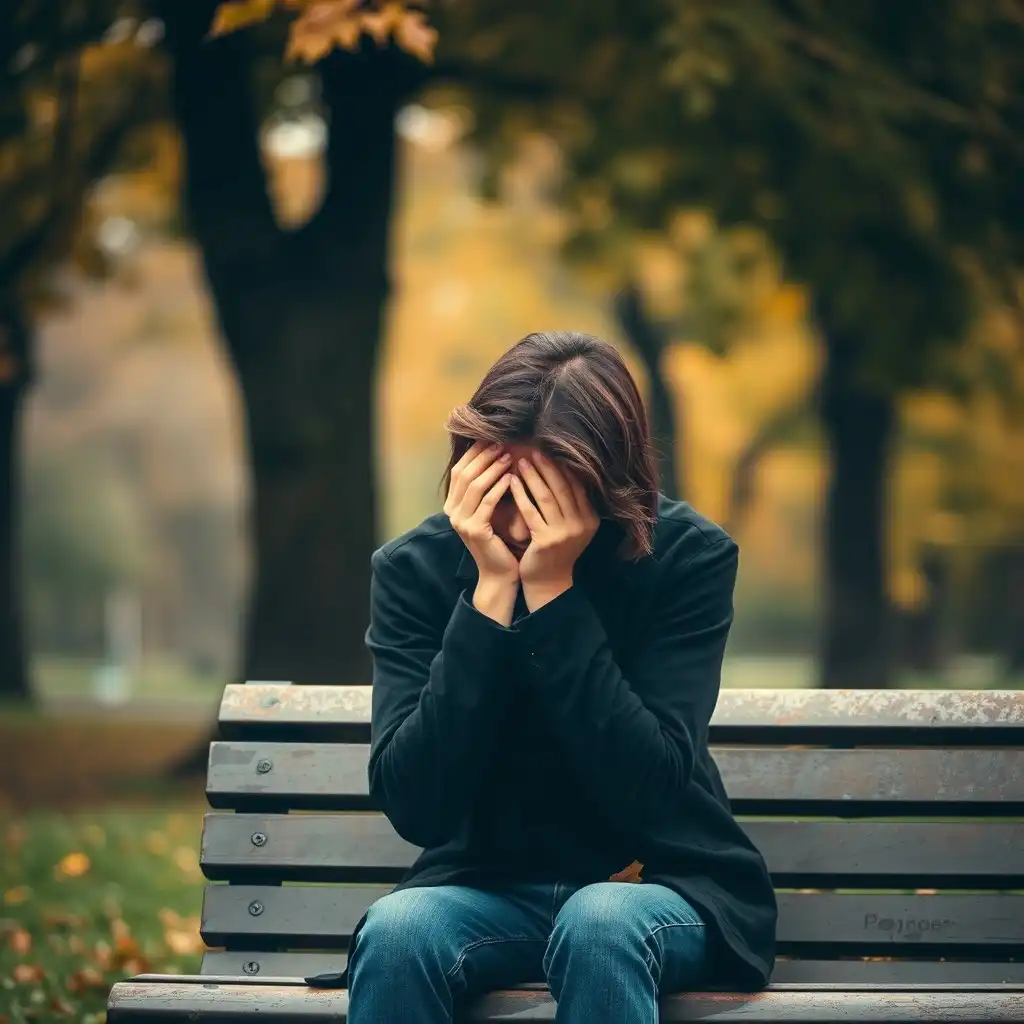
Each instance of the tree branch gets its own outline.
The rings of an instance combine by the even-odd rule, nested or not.
[[[1024,139],[1007,126],[993,110],[970,110],[947,98],[939,96],[894,75],[879,66],[871,67],[825,38],[792,22],[780,19],[778,23],[779,38],[794,45],[805,53],[827,64],[834,69],[864,80],[873,79],[878,88],[937,121],[971,132],[978,132],[1001,142],[1019,159],[1024,157]]]
[[[56,247],[80,214],[84,193],[94,181],[106,174],[114,163],[129,133],[145,121],[153,97],[148,90],[139,88],[133,91],[131,99],[116,118],[112,119],[95,137],[91,146],[82,159],[81,168],[72,194],[55,195],[47,214],[24,234],[7,252],[0,263],[0,286],[5,292],[15,288],[30,266],[46,258],[47,254]]]
[[[276,223],[260,152],[260,126],[252,95],[250,34],[240,31],[212,41],[206,37],[215,2],[167,0],[160,6],[166,29],[166,44],[173,58],[172,99],[185,146],[186,177],[183,194],[193,230],[201,245],[210,275],[249,273],[263,264],[279,249],[282,233]]]

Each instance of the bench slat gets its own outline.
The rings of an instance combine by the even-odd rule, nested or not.
[[[737,813],[813,813],[846,815],[864,808],[874,814],[888,813],[909,816],[918,808],[937,814],[999,813],[1008,817],[1024,810],[1024,749],[781,749],[775,748],[715,748],[714,755]],[[207,791],[209,802],[215,808],[257,808],[261,803],[298,809],[365,809],[369,806],[367,773],[368,747],[364,744],[310,744],[249,741],[220,741],[211,745]]]
[[[941,822],[778,821],[744,820],[745,830],[764,855],[778,887],[868,888],[872,887],[1024,888],[1024,822]],[[404,841],[381,814],[213,814],[205,816],[200,862],[207,879],[225,881],[279,881],[368,882],[395,881],[412,864],[420,849]]]
[[[696,1021],[711,1018],[748,1024],[772,1024],[779,1021],[814,1021],[823,1024],[872,1024],[883,1021],[1024,1021],[1024,992],[1006,988],[963,990],[955,992],[924,989],[905,991],[853,990],[840,995],[834,988],[823,986],[807,990],[780,989],[754,994],[709,993],[668,997],[663,1003],[660,1016],[662,1021]],[[316,990],[282,981],[260,984],[216,983],[203,978],[170,978],[121,982],[111,991],[107,1020],[112,1024],[164,1019],[233,1021],[254,1017],[265,1024],[283,1024],[296,1020],[318,1019],[340,1021],[347,1019],[348,995],[346,990]],[[554,1004],[547,991],[526,989],[495,993],[477,1004],[467,1015],[470,1020],[554,1020]]]
[[[710,727],[712,742],[767,743],[784,742],[818,744],[843,741],[843,736],[855,735],[858,742],[927,743],[1006,743],[1024,737],[1024,705],[1018,691],[911,691],[723,689]],[[314,739],[318,733],[330,733],[332,738],[368,741],[371,686],[315,686],[248,683],[227,685],[221,704],[220,723],[225,736],[254,735],[256,731],[293,736],[298,728],[301,738]]]
[[[772,978],[776,984],[874,984],[879,985],[928,984],[945,986],[979,984],[1004,984],[1024,987],[1024,963],[899,960],[843,960],[839,961],[779,960]],[[348,957],[343,951],[279,953],[214,950],[206,953],[202,963],[202,975],[236,976],[241,977],[254,976],[303,978],[344,969]]]
[[[811,945],[836,950],[849,947],[864,955],[892,949],[895,945],[926,946],[954,950],[958,947],[1006,947],[1024,943],[1024,896],[1005,894],[906,895],[780,893],[779,948]],[[256,938],[260,945],[279,945],[310,949],[343,948],[367,906],[387,892],[387,886],[210,886],[205,890],[201,934],[209,946],[251,946]]]

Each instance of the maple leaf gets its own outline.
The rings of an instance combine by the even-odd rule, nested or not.
[[[395,31],[395,38],[399,47],[428,64],[433,62],[434,52],[438,38],[438,30],[431,26],[422,12],[406,10],[403,15]]]
[[[378,46],[382,46],[386,43],[393,32],[398,29],[405,13],[403,4],[395,2],[387,2],[379,11],[363,13],[362,20],[362,29],[375,40]]]
[[[213,22],[208,33],[209,37],[218,37],[266,20],[272,12],[275,0],[230,0],[220,4],[215,13]]]
[[[353,11],[359,0],[325,0],[307,7],[292,26],[286,54],[287,59],[298,59],[308,63],[316,63],[329,53],[336,45],[348,50],[355,49],[362,31],[361,17]]]

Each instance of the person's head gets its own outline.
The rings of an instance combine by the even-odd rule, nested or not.
[[[562,469],[582,483],[598,514],[619,524],[626,534],[621,554],[635,558],[651,552],[657,500],[657,465],[642,396],[616,348],[588,334],[560,331],[532,333],[518,342],[492,365],[468,403],[453,410],[446,425],[451,437],[451,454],[443,481],[447,490],[451,469],[473,443],[503,444],[517,456],[525,449],[539,449]],[[529,540],[529,533],[510,493],[505,495],[492,520],[496,532],[518,550]]]

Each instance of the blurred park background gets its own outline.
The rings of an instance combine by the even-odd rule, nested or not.
[[[438,508],[445,418],[501,352],[530,330],[573,327],[617,343],[645,389],[660,450],[663,486],[729,528],[743,557],[725,686],[1018,688],[1024,669],[1024,0],[436,0],[431,5],[385,0],[125,0],[11,0],[0,12],[0,771],[0,1021],[100,1017],[107,984],[122,973],[195,968],[200,880],[197,861],[204,747],[223,684],[244,678],[366,684],[365,628],[370,551]]]

